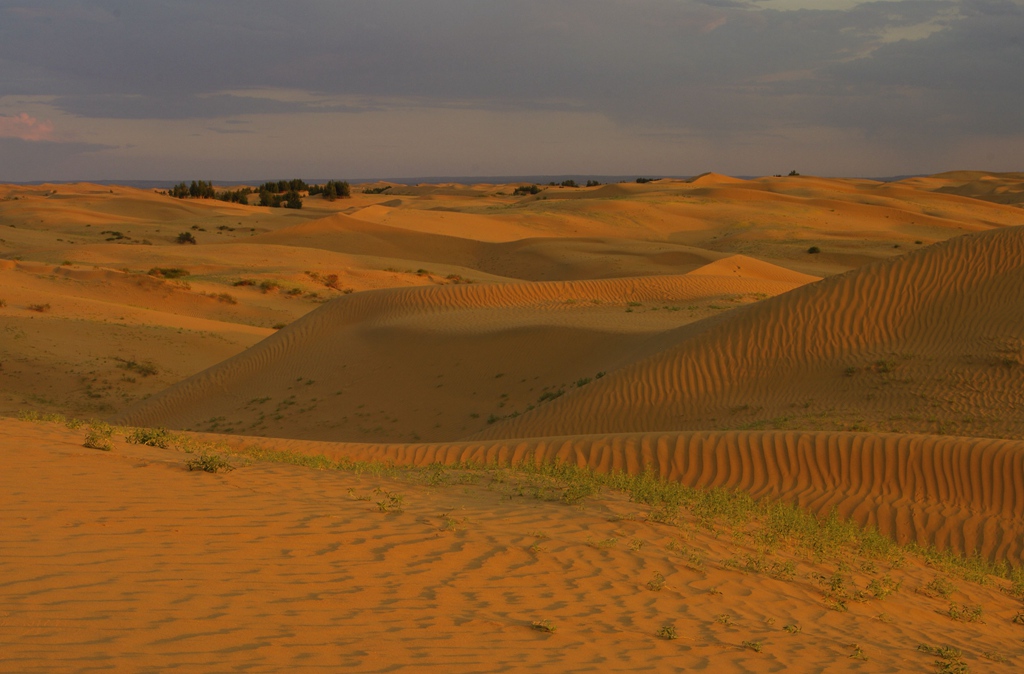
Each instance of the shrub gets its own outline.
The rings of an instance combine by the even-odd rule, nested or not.
[[[656,636],[663,639],[670,640],[678,639],[678,634],[676,628],[671,624],[667,624],[663,626],[656,632]]]
[[[821,251],[819,247],[817,246],[811,246],[807,251],[808,254],[819,254]]]
[[[135,428],[125,436],[125,440],[129,443],[134,444],[138,444],[163,448],[168,448],[174,439],[174,435],[162,428]]]
[[[51,308],[49,303],[45,304],[31,304],[26,307],[30,310],[42,313],[47,311]]]
[[[219,455],[204,452],[198,457],[187,461],[186,465],[190,471],[202,471],[210,473],[224,472],[228,472],[234,469],[233,465]]]
[[[120,363],[118,367],[135,372],[144,377],[152,376],[158,373],[157,367],[152,362],[138,362],[133,359],[126,360],[121,358],[114,358]]]
[[[195,245],[197,242],[194,236],[189,232],[182,232],[177,235],[176,242],[180,244],[191,244]]]
[[[513,196],[534,195],[538,194],[542,190],[536,184],[532,184],[534,185],[516,187],[513,192]]]
[[[146,273],[151,276],[172,279],[184,277],[189,275],[189,271],[181,268],[165,268],[153,267]]]
[[[84,447],[108,451],[112,450],[112,444],[110,439],[113,433],[113,428],[106,424],[101,422],[91,425],[86,435],[83,444]]]

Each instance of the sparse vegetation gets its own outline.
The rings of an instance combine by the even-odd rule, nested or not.
[[[663,589],[665,584],[665,579],[663,575],[659,572],[655,572],[654,576],[651,580],[647,582],[646,586],[649,590],[657,592]]]
[[[133,444],[139,444],[163,448],[169,448],[176,437],[168,431],[162,428],[134,428],[125,435],[126,442]]]
[[[808,248],[807,253],[810,254],[818,254],[822,251],[821,250],[818,246],[812,246]]]
[[[402,494],[390,492],[379,488],[375,492],[382,499],[375,504],[381,512],[390,513],[400,513],[404,511],[402,506],[404,499]]]
[[[950,646],[934,647],[927,644],[921,644],[917,647],[919,651],[936,656],[940,659],[934,662],[939,674],[968,674],[969,670],[968,666],[962,660],[963,655],[961,651]]]
[[[51,307],[49,303],[44,304],[29,304],[26,308],[32,311],[43,313],[50,310]]]
[[[186,461],[186,466],[189,471],[201,471],[211,473],[228,472],[234,469],[234,466],[223,457],[214,453],[202,452],[199,456]]]
[[[977,605],[959,604],[951,601],[947,614],[952,619],[960,622],[979,623],[983,622],[982,617],[983,609],[981,605]]]
[[[104,451],[112,451],[112,446],[111,438],[114,430],[110,425],[100,422],[91,425],[84,439],[83,446]]]
[[[658,629],[655,636],[667,640],[673,640],[678,638],[677,630],[673,624],[667,624]]]
[[[198,243],[194,236],[191,232],[182,232],[177,235],[176,240],[177,244],[190,244],[194,245]]]
[[[158,369],[154,363],[148,361],[144,362],[140,362],[133,359],[123,359],[118,356],[113,359],[119,363],[118,367],[134,372],[144,377],[152,376],[158,374]]]
[[[556,625],[552,621],[544,619],[546,620],[533,621],[530,626],[535,630],[547,633],[554,633],[557,629]]]
[[[151,276],[170,279],[175,279],[184,277],[190,275],[188,270],[181,268],[169,268],[153,267],[146,273]]]
[[[949,599],[953,592],[956,591],[956,586],[946,578],[942,577],[936,577],[923,588],[923,592],[932,596],[939,596],[945,599]]]

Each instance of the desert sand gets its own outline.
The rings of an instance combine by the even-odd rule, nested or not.
[[[0,415],[0,444],[4,457],[0,671],[454,670],[459,671],[965,671],[1018,671],[1024,664],[1024,498],[1024,175],[964,171],[889,183],[796,176],[742,180],[721,175],[511,194],[517,185],[372,185],[389,189],[333,202],[308,196],[301,211],[169,197],[152,191],[93,185],[0,186]],[[720,489],[752,499],[709,515],[616,486],[616,475],[645,476],[678,489]],[[769,503],[880,535],[876,544],[846,533],[823,549],[793,532],[768,539],[760,528],[781,526]],[[177,434],[157,447],[128,442],[133,428],[168,428]],[[185,467],[199,457],[223,457],[235,470],[210,473]],[[112,433],[109,452],[82,445],[95,432]],[[535,473],[561,464],[583,472],[546,476]]]

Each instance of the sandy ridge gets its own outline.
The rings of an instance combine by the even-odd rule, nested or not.
[[[561,281],[518,284],[456,285],[385,289],[344,296],[326,304],[244,352],[170,388],[127,411],[119,418],[125,423],[140,425],[160,425],[188,414],[209,397],[246,388],[246,380],[263,376],[264,371],[295,360],[314,363],[331,358],[331,341],[346,327],[357,326],[362,331],[412,320],[433,330],[482,330],[480,312],[489,311],[494,319],[519,329],[545,320],[543,314],[557,315],[611,303],[683,302],[697,298],[727,294],[775,294],[796,288],[797,283],[767,279],[698,275],[682,275],[579,281]],[[625,329],[607,324],[605,332],[616,332]]]
[[[809,398],[841,394],[843,369],[903,354],[925,361],[948,361],[949,366],[971,359],[998,359],[1001,352],[1008,355],[1004,369],[984,363],[959,375],[976,380],[979,399],[963,401],[964,408],[1013,413],[1023,400],[1024,372],[1017,362],[1023,343],[1024,293],[1024,228],[1008,228],[961,237],[897,259],[877,263],[735,311],[717,325],[650,358],[615,372],[603,380],[517,418],[487,428],[479,437],[497,438],[681,428],[679,423],[742,403],[795,405]],[[902,395],[893,388],[883,395]]]
[[[383,462],[397,465],[470,464],[566,463],[604,473],[617,472],[636,474],[649,470],[665,480],[702,488],[718,487],[745,491],[756,498],[770,498],[795,503],[823,517],[832,511],[861,525],[870,525],[901,543],[913,542],[1019,564],[1024,561],[1024,441],[901,434],[837,433],[787,431],[741,432],[706,431],[686,433],[636,433],[417,444],[357,444],[198,434],[207,439],[242,447],[255,441],[262,447],[345,459]]]

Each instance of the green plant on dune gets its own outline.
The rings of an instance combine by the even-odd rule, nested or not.
[[[234,469],[234,466],[224,458],[218,454],[203,452],[199,456],[189,460],[185,464],[189,471],[200,471],[209,473],[228,472]]]
[[[104,451],[110,451],[112,448],[111,438],[114,430],[110,425],[102,422],[97,422],[91,425],[84,439],[83,446]]]
[[[134,428],[125,435],[126,442],[133,444],[139,444],[158,447],[166,449],[170,447],[175,438],[174,434],[162,428]]]
[[[674,625],[670,624],[666,624],[657,630],[656,635],[660,638],[667,640],[673,640],[678,638],[678,633]]]

